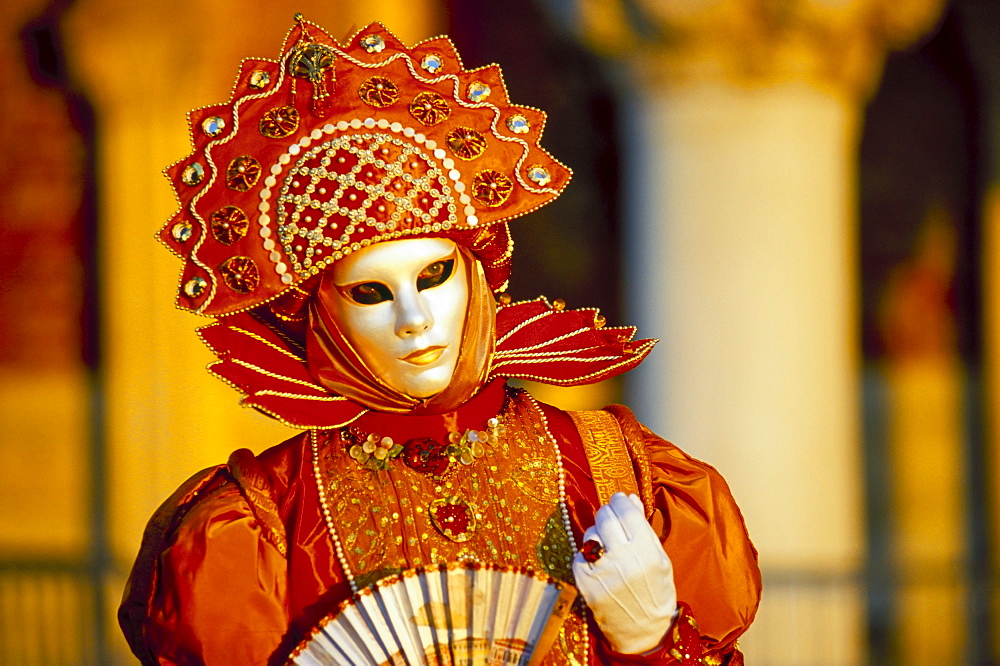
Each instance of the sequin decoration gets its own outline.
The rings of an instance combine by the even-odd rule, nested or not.
[[[362,247],[353,238],[368,226],[374,233],[365,234],[378,239],[400,238],[405,234],[432,233],[447,230],[457,223],[457,192],[453,189],[454,181],[425,147],[386,133],[374,131],[340,136],[324,143],[317,143],[298,153],[298,159],[290,164],[280,182],[271,188],[275,197],[271,207],[277,222],[277,237],[290,263],[290,269],[301,277],[316,273],[344,255]]]
[[[546,186],[551,180],[551,176],[548,170],[544,167],[539,165],[528,167],[527,172],[527,176],[531,181],[540,186]]]
[[[379,53],[383,51],[385,47],[385,43],[382,37],[376,34],[371,34],[364,37],[360,40],[360,44],[365,51],[369,53]]]
[[[487,169],[480,172],[472,179],[472,196],[480,202],[489,207],[498,207],[505,202],[513,190],[513,183],[508,177],[497,171],[491,169]]]
[[[433,54],[428,54],[423,57],[420,64],[421,68],[432,74],[436,74],[443,68],[444,64],[443,58],[440,55],[431,53]]]
[[[259,125],[259,130],[262,135],[269,138],[278,139],[287,137],[296,131],[299,125],[299,114],[296,108],[292,106],[284,106],[271,109],[264,114],[261,119]]]
[[[195,186],[202,182],[204,175],[204,168],[200,163],[194,162],[185,167],[181,175],[181,179],[183,183],[189,186]]]
[[[468,503],[457,497],[451,496],[446,498],[440,498],[433,501],[428,508],[428,513],[435,528],[444,536],[452,541],[461,543],[470,540],[477,527],[477,523],[474,513]]]
[[[480,156],[487,149],[487,142],[485,137],[477,131],[466,127],[457,127],[449,132],[446,137],[446,141],[449,148],[456,156],[464,160],[471,160]]]
[[[572,584],[573,578],[571,564],[574,557],[574,547],[571,543],[563,526],[561,513],[558,509],[549,516],[544,528],[543,536],[536,548],[536,553],[542,569],[549,575]]]
[[[186,295],[191,298],[196,298],[202,295],[209,284],[205,279],[199,276],[195,276],[187,281],[183,286],[183,290]]]
[[[509,130],[516,134],[522,134],[527,133],[530,129],[530,124],[528,120],[524,115],[516,114],[507,119],[506,124]]]
[[[175,241],[180,243],[184,243],[190,239],[193,234],[193,225],[187,221],[181,221],[176,223],[175,223],[171,229],[171,234]]]
[[[450,115],[451,111],[450,107],[442,96],[433,92],[422,92],[414,97],[409,106],[409,112],[415,119],[425,125],[432,126],[437,124],[444,120]]]
[[[226,124],[224,119],[218,116],[211,116],[203,121],[201,126],[204,133],[210,137],[215,137],[219,135],[224,131]]]
[[[480,81],[477,81],[470,84],[467,89],[467,98],[474,103],[481,103],[491,94],[491,90],[490,86]]]
[[[249,78],[249,86],[253,89],[260,90],[266,87],[270,82],[270,74],[266,71],[257,69],[252,72]]]
[[[245,192],[255,185],[261,173],[261,166],[257,160],[249,156],[244,155],[236,158],[231,161],[227,170],[226,184],[229,188],[241,192]]]
[[[219,271],[226,286],[238,293],[244,294],[252,292],[259,285],[259,271],[251,258],[243,256],[235,256],[227,260],[219,267]]]
[[[214,238],[225,245],[230,245],[244,237],[248,229],[248,218],[242,210],[234,206],[228,206],[215,211],[210,217],[210,225]]]
[[[398,99],[399,95],[397,86],[389,79],[382,77],[371,77],[359,86],[358,93],[362,100],[369,105],[378,108],[384,108],[391,105]]]

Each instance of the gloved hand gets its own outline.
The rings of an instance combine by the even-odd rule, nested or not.
[[[654,531],[646,521],[641,500],[636,496],[617,492],[597,511],[594,525],[584,532],[584,541],[594,539],[604,546],[604,554],[591,564],[578,552],[572,565],[578,588],[600,627],[615,651],[626,654],[637,654],[656,648],[670,628],[677,609],[676,591],[671,563]]]

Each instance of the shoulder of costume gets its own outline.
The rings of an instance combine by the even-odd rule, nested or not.
[[[153,657],[146,642],[144,628],[148,619],[148,604],[153,595],[161,553],[165,550],[179,525],[190,510],[203,497],[223,485],[228,477],[225,465],[218,465],[200,471],[188,479],[168,498],[161,504],[147,523],[137,557],[129,576],[118,613],[119,623],[133,652],[146,662],[153,663]]]

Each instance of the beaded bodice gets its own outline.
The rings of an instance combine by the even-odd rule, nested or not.
[[[544,415],[527,393],[508,389],[498,415],[501,425],[499,436],[484,437],[481,455],[463,460],[452,453],[446,467],[414,464],[413,456],[397,455],[376,466],[350,455],[358,437],[345,431],[313,431],[314,465],[325,521],[342,566],[355,591],[398,571],[423,565],[460,561],[532,567],[559,579],[572,582],[571,566],[574,550],[565,498],[565,475],[557,442],[550,432]],[[565,653],[580,652],[587,636],[578,617],[570,621],[549,663],[571,663]],[[394,437],[394,449],[407,449],[428,439],[420,436],[404,442]],[[459,423],[459,427],[486,428],[484,423]]]

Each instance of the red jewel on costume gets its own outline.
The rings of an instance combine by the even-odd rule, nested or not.
[[[451,541],[462,542],[470,540],[477,526],[476,518],[469,504],[458,497],[452,496],[451,497],[438,499],[430,504],[428,512],[434,526],[440,533]]]
[[[415,438],[407,441],[403,446],[403,461],[409,467],[419,472],[439,476],[445,473],[449,464],[449,459],[445,445],[430,438]]]

